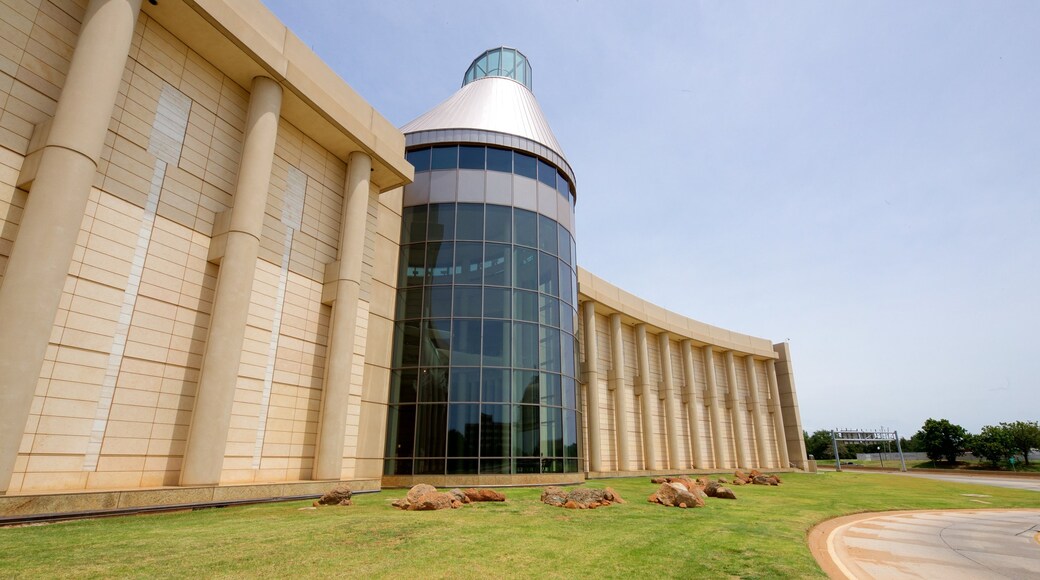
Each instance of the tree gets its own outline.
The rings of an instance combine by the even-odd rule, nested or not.
[[[826,430],[819,430],[814,432],[811,436],[804,432],[806,448],[807,454],[812,455],[817,459],[829,459],[833,458],[833,449],[831,436],[831,432]]]
[[[1009,430],[1003,426],[985,426],[979,434],[972,437],[971,447],[975,456],[989,460],[994,467],[1005,461],[1015,453],[1014,443]]]
[[[1029,454],[1032,449],[1040,447],[1040,427],[1037,422],[1016,421],[1008,423],[1004,422],[1000,423],[1001,427],[1007,430],[1012,442],[1012,449],[1023,454],[1025,465],[1029,465]]]
[[[929,418],[925,422],[921,430],[915,436],[920,438],[924,446],[927,457],[933,461],[939,461],[945,458],[950,464],[955,463],[958,455],[964,450],[968,437],[968,433],[963,427],[951,423],[946,419],[936,420]]]

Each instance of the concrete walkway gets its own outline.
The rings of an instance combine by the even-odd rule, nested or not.
[[[853,515],[826,521],[809,532],[810,548],[823,569],[833,578],[878,579],[935,578],[943,580],[978,579],[1040,579],[1040,510],[966,510],[891,512]]]

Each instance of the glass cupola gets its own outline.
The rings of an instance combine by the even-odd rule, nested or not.
[[[465,74],[463,84],[464,86],[475,80],[487,77],[501,77],[510,78],[522,84],[533,92],[532,83],[532,69],[526,56],[518,50],[506,47],[499,47],[486,51],[472,62]]]

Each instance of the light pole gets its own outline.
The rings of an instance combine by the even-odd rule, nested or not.
[[[881,467],[883,470],[884,466],[883,459],[883,454],[881,450],[881,446],[879,445],[878,444],[877,448],[879,452],[879,458],[881,462]]]

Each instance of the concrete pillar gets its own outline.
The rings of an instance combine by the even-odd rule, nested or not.
[[[342,212],[338,254],[339,264],[335,302],[332,307],[321,411],[319,425],[313,479],[340,480],[342,471],[344,442],[350,397],[351,377],[354,360],[358,310],[370,186],[371,158],[363,152],[353,152],[349,156]]]
[[[142,0],[91,0],[86,10],[70,65],[25,207],[0,290],[0,474],[0,493],[6,493],[24,431],[89,197],[127,59]]]
[[[611,358],[612,365],[610,371],[608,388],[614,392],[615,421],[618,471],[626,471],[630,469],[630,455],[628,441],[628,402],[624,387],[625,383],[624,370],[624,357],[623,338],[621,330],[621,315],[613,312],[610,317]]]
[[[238,376],[239,367],[267,200],[281,106],[282,90],[278,82],[266,77],[255,77],[252,83],[238,178],[231,211],[224,252],[219,268],[210,323],[181,473],[180,485],[216,485],[220,479]]]
[[[750,355],[746,355],[745,361],[749,390],[749,401],[752,411],[754,434],[758,459],[756,466],[760,468],[773,467],[772,455],[769,451],[766,439],[766,429],[760,404],[759,387],[754,358]]]
[[[726,351],[724,357],[729,388],[727,395],[727,406],[730,410],[734,437],[734,444],[737,456],[737,468],[747,468],[751,467],[748,461],[747,452],[745,412],[737,383],[734,356],[732,351]]]
[[[719,400],[716,376],[714,365],[713,347],[707,344],[703,349],[706,380],[706,395],[709,401],[709,417],[711,425],[714,460],[713,466],[717,469],[730,467],[728,463],[728,455],[725,451],[725,440],[723,436],[722,417],[722,412]]]
[[[637,365],[637,384],[641,416],[644,469],[651,470],[657,468],[656,449],[653,439],[653,406],[656,402],[652,399],[646,330],[646,324],[635,325]]]
[[[793,465],[804,470],[806,455],[803,433],[797,399],[793,368],[790,357],[790,346],[786,342],[773,345],[774,351],[780,356],[775,364],[775,369],[782,412],[786,441],[789,453],[789,458]]]
[[[674,382],[671,363],[671,343],[669,333],[663,332],[658,335],[658,342],[662,379],[662,386],[660,390],[664,397],[665,405],[667,449],[667,468],[672,469],[681,469],[683,462],[679,456],[679,424],[674,393]]]
[[[692,467],[696,469],[705,469],[706,465],[702,450],[702,438],[701,427],[702,413],[701,404],[697,399],[697,387],[695,379],[694,362],[691,340],[687,339],[680,343],[682,356],[685,387],[687,417],[690,431],[690,444],[692,452]]]
[[[790,463],[782,414],[775,367],[775,361],[771,359],[766,361],[767,369],[767,377],[770,394],[770,400],[769,411],[771,418],[780,459],[780,467],[785,469],[790,467]]]
[[[598,366],[598,347],[595,308],[595,304],[592,300],[582,303],[582,309],[584,328],[585,370],[584,378],[586,393],[586,416],[588,428],[588,444],[589,470],[593,472],[602,472],[602,461],[600,407],[599,371]]]

